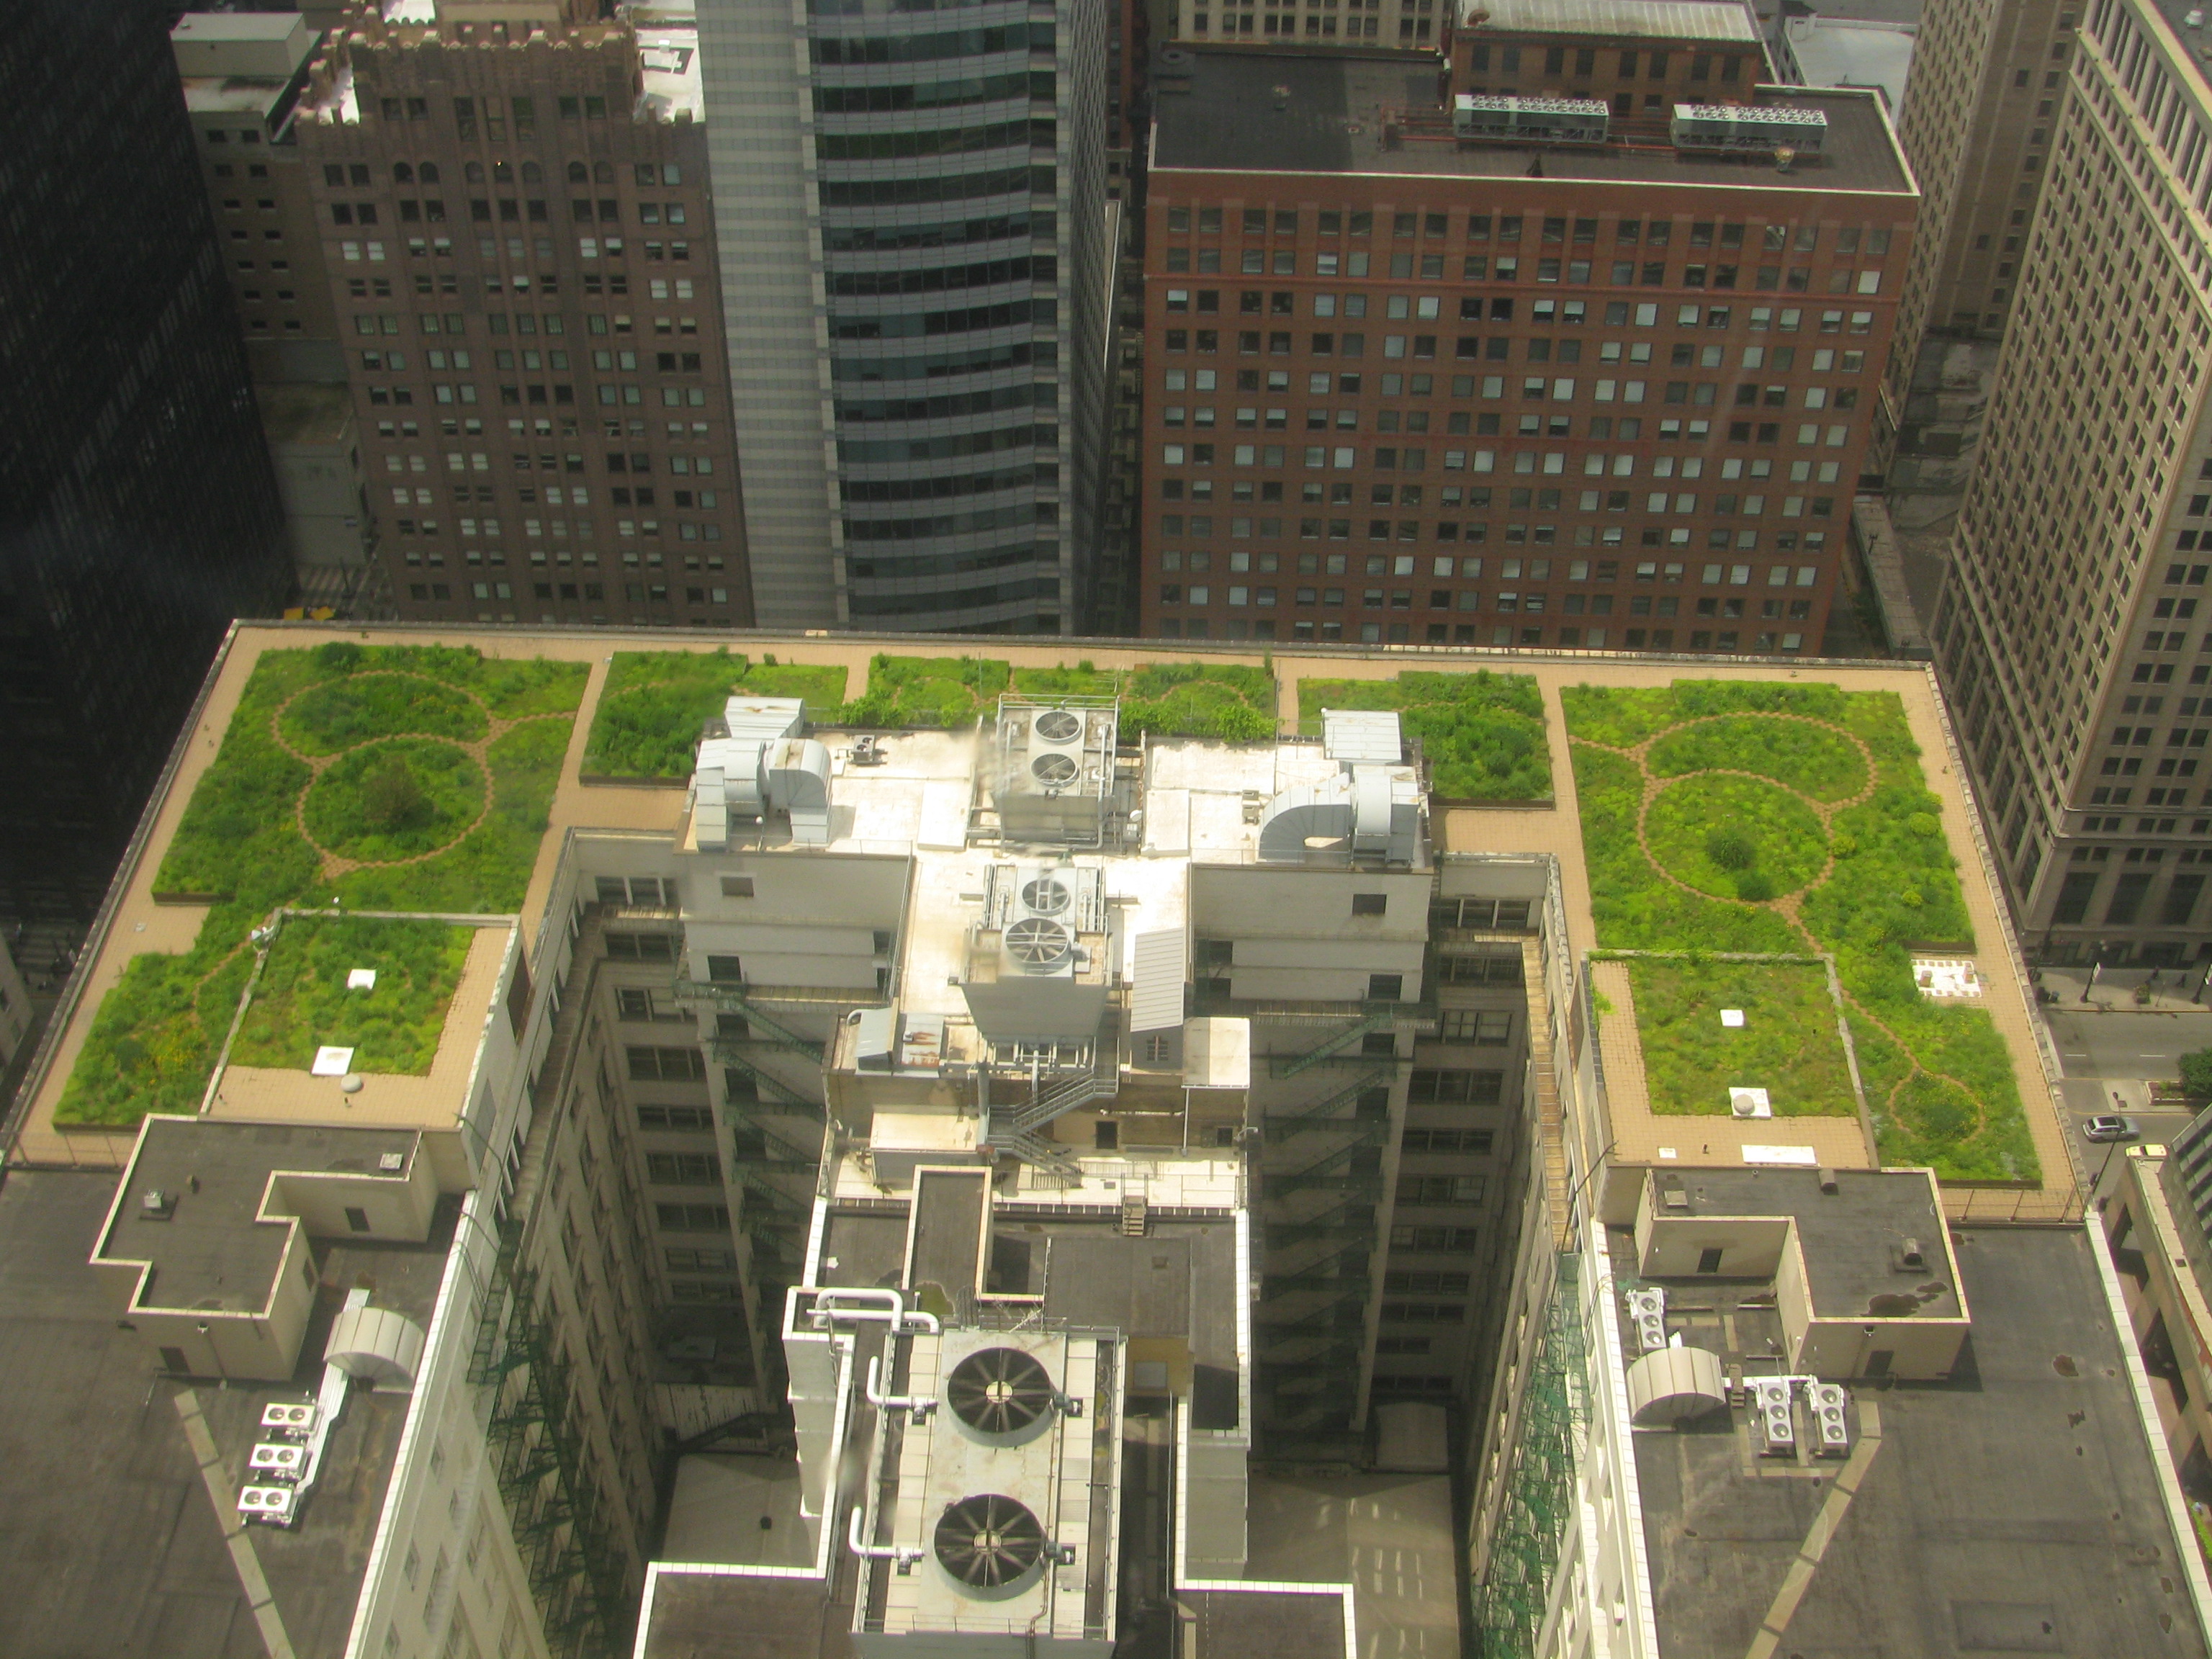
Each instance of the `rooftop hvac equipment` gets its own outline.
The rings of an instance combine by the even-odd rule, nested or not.
[[[948,1576],[964,1589],[984,1599],[1009,1598],[1028,1589],[1041,1575],[1049,1548],[1042,1524],[1027,1505],[1001,1493],[967,1497],[945,1507],[933,1536],[935,1557]]]
[[[1462,140],[1603,145],[1609,134],[1610,109],[1603,100],[1460,94],[1454,100],[1453,124],[1455,134]]]
[[[757,823],[777,813],[788,818],[793,841],[804,845],[823,845],[830,841],[830,763],[828,749],[818,741],[799,737],[805,713],[803,699],[732,697],[726,702],[724,717],[699,744],[692,785],[693,814],[697,846],[703,851],[727,850],[731,824]]]
[[[985,1444],[1007,1447],[1024,1443],[1047,1428],[1060,1396],[1048,1371],[1036,1357],[1019,1348],[1000,1346],[981,1349],[956,1364],[944,1388],[945,1402],[971,1437]]]
[[[236,1505],[243,1518],[269,1521],[289,1526],[298,1494],[295,1487],[282,1485],[252,1485],[241,1487]]]
[[[1067,700],[1048,706],[1006,698],[1000,704],[998,726],[999,765],[994,795],[1003,837],[1009,842],[1097,847],[1103,838],[1107,804],[1112,785],[1118,734],[1117,708],[1111,699]]]
[[[1808,1407],[1814,1423],[1818,1454],[1830,1457],[1847,1455],[1850,1447],[1846,1411],[1847,1394],[1843,1385],[1832,1382],[1812,1382],[1806,1389]]]
[[[1727,1406],[1727,1383],[1719,1358],[1709,1350],[1688,1346],[1676,1347],[1662,1346],[1632,1363],[1626,1377],[1632,1422],[1638,1426],[1672,1424],[1700,1417]]]
[[[1796,1440],[1792,1406],[1792,1381],[1786,1377],[1754,1378],[1750,1383],[1753,1421],[1764,1455],[1779,1456],[1794,1455]]]
[[[289,1443],[264,1443],[253,1446],[249,1454],[249,1468],[257,1476],[265,1479],[295,1480],[304,1468],[308,1449],[302,1444]]]
[[[1634,1329],[1638,1353],[1647,1353],[1668,1346],[1668,1339],[1664,1320],[1665,1292],[1662,1288],[1652,1287],[1630,1291],[1626,1296],[1628,1311]]]
[[[296,1403],[273,1402],[264,1406],[259,1425],[264,1431],[303,1435],[313,1428],[317,1407],[312,1403]]]
[[[365,1306],[344,1308],[334,1319],[325,1355],[325,1363],[354,1381],[374,1387],[407,1388],[417,1374],[426,1340],[421,1327],[394,1310]]]
[[[1093,866],[994,865],[990,867],[981,913],[975,925],[963,988],[977,1028],[994,1042],[1026,1038],[1081,1042],[1095,1037],[1102,1014],[1115,947],[1102,872]]]
[[[1670,124],[1670,138],[1677,150],[1732,154],[1765,153],[1785,150],[1798,154],[1818,154],[1824,145],[1827,118],[1824,111],[1803,107],[1676,104]]]

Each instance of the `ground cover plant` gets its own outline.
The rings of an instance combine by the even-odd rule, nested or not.
[[[1419,740],[1430,765],[1431,788],[1438,798],[1492,801],[1546,801],[1554,794],[1540,694],[1534,677],[1479,671],[1465,673],[1409,671],[1391,680],[1304,680],[1299,684],[1300,730],[1317,735],[1324,708],[1399,710],[1404,732]]]
[[[1912,981],[1910,946],[1974,947],[1955,865],[1898,698],[1821,684],[1680,680],[1663,688],[1569,688],[1563,696],[1599,945],[1618,949],[1833,954],[1881,1154],[1888,1164],[1929,1164],[1947,1179],[2034,1182],[2040,1175],[2010,1057],[1985,1010],[1923,1000]]]
[[[287,916],[273,941],[233,1044],[230,1060],[239,1065],[307,1069],[320,1045],[352,1047],[355,1071],[420,1075],[428,1073],[475,929],[428,919],[329,915]],[[375,984],[366,989],[348,988],[349,974],[358,967],[375,969]]]
[[[951,728],[972,723],[978,716],[995,708],[997,698],[1010,687],[1010,669],[1006,662],[981,658],[921,658],[877,654],[871,660],[866,684],[860,696],[846,704],[837,719],[842,725],[890,729],[905,726]]]
[[[216,756],[200,778],[154,881],[157,896],[211,903],[192,949],[177,957],[150,953],[132,958],[100,1003],[56,1111],[57,1124],[131,1127],[148,1111],[195,1111],[254,962],[248,934],[280,906],[508,915],[521,906],[588,671],[583,663],[487,659],[471,648],[329,643],[314,648],[264,652],[247,681]]]
[[[1824,969],[1819,963],[1725,961],[1692,957],[1635,957],[1626,963],[1635,1002],[1637,1033],[1644,1063],[1649,1102],[1654,1112],[1671,1115],[1727,1115],[1730,1086],[1765,1088],[1775,1115],[1854,1115],[1858,1108]],[[1722,1024],[1723,1009],[1742,1010],[1745,1024],[1734,1029]]]
[[[848,673],[842,666],[787,664],[767,658],[757,663],[723,648],[712,653],[629,652],[615,653],[595,711],[580,770],[587,777],[676,781],[690,776],[702,727],[708,720],[721,714],[727,697],[737,692],[805,699],[811,720],[834,720],[845,697]]]

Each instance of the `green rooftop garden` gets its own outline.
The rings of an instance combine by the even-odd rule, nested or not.
[[[848,675],[842,666],[784,664],[768,657],[757,663],[721,648],[713,653],[627,652],[615,653],[593,718],[580,770],[586,777],[680,781],[690,776],[703,724],[722,713],[726,698],[737,693],[805,699],[811,719],[833,720],[845,697]]]
[[[1540,695],[1534,678],[1480,670],[1464,673],[1408,671],[1390,680],[1303,680],[1299,685],[1300,730],[1318,735],[1322,712],[1327,708],[1399,711],[1405,733],[1419,739],[1430,765],[1431,790],[1439,799],[1492,802],[1549,802],[1554,792]]]
[[[845,705],[839,718],[844,725],[876,728],[927,727],[952,728],[968,725],[995,707],[998,697],[1009,689],[1011,671],[1006,662],[982,658],[922,658],[877,654],[871,660],[866,683],[860,696]]]
[[[1632,958],[1625,963],[1634,1000],[1636,1030],[1645,1069],[1648,1104],[1658,1115],[1729,1115],[1729,1087],[1764,1087],[1775,1115],[1856,1115],[1857,1104],[1824,969],[1819,963],[1720,960],[1693,957]],[[1741,1012],[1741,1026],[1723,1025],[1723,1010]]]
[[[1662,689],[1573,687],[1563,693],[1599,945],[1610,949],[1833,955],[1865,1091],[1885,1163],[1932,1165],[1945,1179],[2036,1182],[2041,1175],[2009,1055],[1985,1010],[1923,1000],[1911,979],[1910,947],[1928,945],[1969,952],[1974,945],[1953,857],[1898,697],[1812,683],[1680,681]]]
[[[429,1071],[475,929],[428,919],[311,915],[285,918],[270,947],[231,1050],[234,1064],[306,1070],[320,1046],[352,1047],[357,1072],[422,1075]],[[348,988],[351,970],[367,968],[377,974],[373,988]]]
[[[147,1111],[195,1111],[253,964],[247,934],[281,906],[465,914],[513,914],[523,902],[588,671],[582,663],[484,658],[474,649],[331,642],[314,648],[264,652],[246,683],[220,749],[196,787],[153,884],[158,897],[211,903],[193,948],[180,956],[138,955],[103,998],[56,1111],[57,1124],[132,1127]]]

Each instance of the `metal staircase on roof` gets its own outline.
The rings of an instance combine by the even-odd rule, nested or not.
[[[745,1073],[752,1079],[761,1097],[760,1103],[771,1109],[781,1109],[787,1115],[800,1115],[817,1123],[827,1121],[823,1104],[808,1098],[764,1066],[739,1043],[731,1039],[714,1038],[707,1044],[710,1054],[718,1063]]]

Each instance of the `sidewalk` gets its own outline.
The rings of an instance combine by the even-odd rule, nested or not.
[[[2086,968],[2045,967],[2033,971],[2035,986],[2048,995],[2042,1005],[2048,1010],[2079,1012],[2212,1013],[2212,991],[2208,991],[2202,1004],[2191,999],[2198,988],[2202,969],[2108,969],[2097,977],[2094,988],[2089,986],[2091,969]]]

